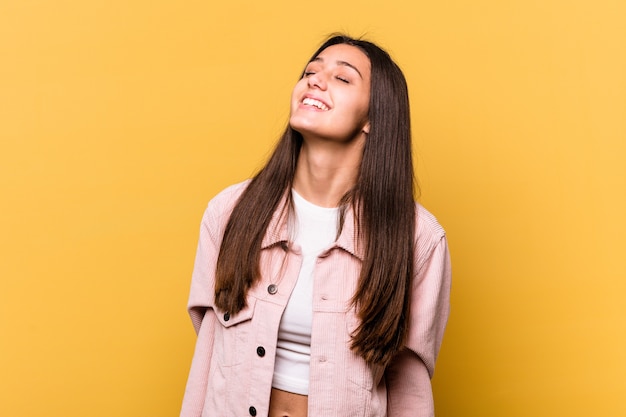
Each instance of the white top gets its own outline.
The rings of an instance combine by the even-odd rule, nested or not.
[[[297,281],[282,317],[279,328],[273,380],[272,386],[277,389],[308,396],[311,331],[312,326],[313,274],[317,257],[335,241],[338,228],[338,208],[328,208],[317,206],[307,201],[292,189],[295,212],[293,243],[300,248],[303,260]]]

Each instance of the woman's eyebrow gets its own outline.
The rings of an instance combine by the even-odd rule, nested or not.
[[[356,71],[359,76],[363,79],[363,77],[361,73],[358,69],[358,68],[346,61],[338,60],[336,62],[337,65],[345,66],[351,68],[355,71]],[[317,57],[313,59],[309,62],[319,62],[323,63],[324,62],[323,58],[319,57]]]

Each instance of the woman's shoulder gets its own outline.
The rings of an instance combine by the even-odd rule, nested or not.
[[[219,231],[224,227],[229,218],[231,213],[234,208],[236,203],[250,181],[250,179],[242,182],[231,185],[222,190],[212,198],[209,201],[204,212],[202,223],[213,228],[217,227]]]
[[[432,257],[434,253],[447,253],[447,242],[445,230],[434,215],[418,203],[416,203],[416,222],[415,245],[416,255],[415,259],[416,271],[421,271],[423,267]]]
[[[416,234],[418,239],[426,240],[438,241],[445,236],[445,231],[435,216],[419,203],[416,202]]]
[[[208,204],[208,209],[222,209],[232,207],[239,198],[243,192],[250,182],[250,179],[231,185],[223,189],[210,200]]]

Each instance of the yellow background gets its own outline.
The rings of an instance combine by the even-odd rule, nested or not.
[[[438,417],[617,417],[626,415],[626,6],[623,0],[517,0],[383,1],[361,0],[302,2],[285,1],[3,0],[0,4],[0,411],[2,417],[154,417],[177,416],[195,339],[185,308],[200,218],[207,202],[217,191],[252,174],[264,160],[287,119],[290,90],[308,57],[329,32],[341,30],[371,38],[388,49],[404,70],[410,86],[416,155],[423,202],[448,230],[454,266],[452,313],[434,381]]]

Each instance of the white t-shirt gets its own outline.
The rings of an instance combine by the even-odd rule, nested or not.
[[[328,208],[317,206],[307,201],[292,189],[295,213],[293,244],[300,247],[303,259],[297,282],[291,295],[281,320],[278,335],[274,374],[272,386],[278,389],[308,396],[311,331],[312,325],[313,278],[314,267],[318,256],[335,241],[338,227],[338,208]]]

